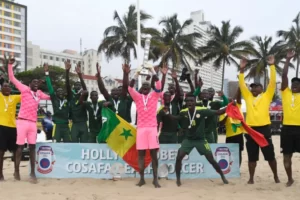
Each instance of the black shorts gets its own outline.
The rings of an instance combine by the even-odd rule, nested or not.
[[[244,150],[244,141],[243,134],[241,134],[234,136],[230,137],[226,137],[226,143],[234,143],[239,144],[239,148],[241,152],[242,151]]]
[[[265,125],[267,126],[251,127],[251,128],[260,133],[263,134],[269,145],[265,147],[261,148],[264,158],[267,161],[273,161],[275,158],[274,146],[272,142],[272,137],[271,130],[269,125]],[[246,147],[248,154],[248,161],[251,162],[255,162],[259,160],[259,145],[254,141],[250,135],[246,134],[245,133],[246,143]]]
[[[3,126],[0,125],[0,150],[7,151],[7,150],[11,151],[15,151],[17,147],[16,141],[17,137],[17,133],[16,128],[14,128]]]
[[[281,153],[286,154],[291,154],[296,152],[300,152],[300,126],[290,126],[284,125],[282,129],[280,140],[281,144],[280,145],[281,149]]]

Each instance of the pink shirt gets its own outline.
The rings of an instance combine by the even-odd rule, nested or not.
[[[153,91],[146,95],[141,94],[134,89],[135,88],[128,87],[128,91],[134,101],[136,105],[137,115],[137,127],[157,127],[157,117],[156,119],[157,111],[157,103],[160,97],[160,93]],[[157,80],[156,85],[156,89],[159,90],[161,89],[161,82]],[[147,97],[148,95],[148,101],[146,107],[144,104],[144,99],[146,102]]]
[[[13,73],[12,66],[10,63],[8,66],[8,72],[9,78],[10,80],[21,93],[21,106],[19,111],[18,118],[20,118],[28,120],[35,122],[37,121],[37,115],[38,107],[40,100],[50,100],[50,96],[46,95],[46,94],[39,90],[38,91],[34,93],[29,87],[23,84],[15,78]]]

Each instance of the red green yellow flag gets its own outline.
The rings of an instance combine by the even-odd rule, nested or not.
[[[139,172],[138,161],[138,152],[136,148],[136,129],[130,124],[118,115],[117,115],[108,108],[102,108],[102,124],[103,122],[102,128],[98,136],[98,141],[105,141],[110,148],[127,163],[134,169]],[[150,153],[147,151],[145,158],[145,168],[149,165],[151,161]]]

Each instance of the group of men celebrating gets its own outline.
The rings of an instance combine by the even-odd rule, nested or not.
[[[221,92],[217,92],[223,101],[214,100],[215,91],[211,88],[202,90],[203,83],[196,70],[194,79],[195,87],[190,76],[186,76],[192,92],[184,94],[179,84],[175,70],[170,74],[175,84],[170,84],[167,91],[163,93],[168,67],[164,64],[161,69],[162,81],[159,80],[156,69],[151,66],[144,66],[152,75],[151,82],[144,82],[138,92],[135,88],[135,83],[141,71],[141,67],[137,69],[133,79],[129,82],[130,65],[123,65],[123,85],[119,88],[114,88],[109,95],[104,85],[101,75],[101,70],[97,63],[97,77],[99,89],[106,101],[99,101],[97,91],[90,91],[91,102],[87,101],[88,93],[82,76],[80,62],[75,68],[81,82],[75,82],[72,90],[69,77],[71,66],[70,60],[65,62],[66,78],[66,96],[63,88],[53,89],[49,75],[49,65],[44,64],[47,85],[49,92],[49,96],[38,90],[39,81],[35,79],[27,86],[18,81],[13,74],[12,66],[15,61],[11,58],[8,65],[9,79],[21,93],[20,95],[10,95],[11,88],[7,82],[2,83],[0,98],[0,180],[5,180],[2,172],[3,164],[3,155],[6,150],[14,151],[15,161],[15,179],[20,181],[19,167],[26,138],[30,148],[31,171],[30,176],[32,182],[36,182],[34,169],[35,165],[35,154],[37,109],[39,101],[43,99],[52,101],[54,126],[53,131],[53,138],[58,142],[68,142],[95,143],[102,126],[102,120],[101,111],[103,107],[108,107],[125,120],[131,124],[131,107],[133,100],[136,104],[137,118],[137,132],[136,145],[138,152],[138,156],[140,179],[138,186],[145,185],[144,173],[145,167],[144,162],[146,150],[150,150],[153,172],[153,184],[156,188],[160,187],[157,174],[158,166],[157,152],[159,148],[159,143],[182,143],[178,152],[175,168],[178,186],[181,185],[180,175],[182,159],[195,148],[200,154],[204,156],[220,175],[224,184],[228,183],[222,171],[213,156],[209,144],[218,142],[217,131],[218,123],[223,123],[226,127],[226,143],[238,143],[240,147],[240,163],[241,163],[244,144],[243,134],[245,134],[248,157],[248,165],[250,177],[248,183],[253,184],[256,165],[259,158],[259,146],[250,135],[246,134],[244,129],[240,126],[232,126],[234,120],[226,115],[226,106],[230,101],[241,109],[241,95],[245,100],[247,111],[246,122],[250,127],[263,135],[269,144],[261,149],[265,159],[269,163],[276,183],[280,182],[278,176],[274,148],[271,138],[269,108],[276,89],[276,76],[274,56],[270,56],[268,60],[270,67],[270,79],[268,87],[264,93],[263,86],[259,83],[252,83],[249,90],[244,80],[244,70],[247,64],[247,59],[241,59],[239,79],[239,86],[236,96],[229,99]],[[300,152],[300,139],[298,135],[300,124],[299,116],[300,112],[300,78],[293,78],[291,90],[288,86],[288,65],[295,52],[289,51],[286,60],[282,75],[282,79],[283,129],[281,136],[281,147],[284,158],[284,164],[288,177],[287,187],[294,183],[292,176],[291,158],[294,152]],[[22,102],[17,122],[15,121],[16,104]],[[156,106],[161,98],[161,107]],[[70,121],[73,125],[70,129]]]

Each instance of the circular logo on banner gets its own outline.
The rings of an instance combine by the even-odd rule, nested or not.
[[[55,158],[54,153],[51,146],[40,146],[37,152],[36,159],[37,167],[37,171],[42,174],[48,174],[52,172],[55,161]]]
[[[228,147],[218,147],[215,152],[215,158],[220,167],[224,174],[226,174],[230,173],[231,169],[231,165],[233,164],[233,159],[232,161],[231,153]]]

